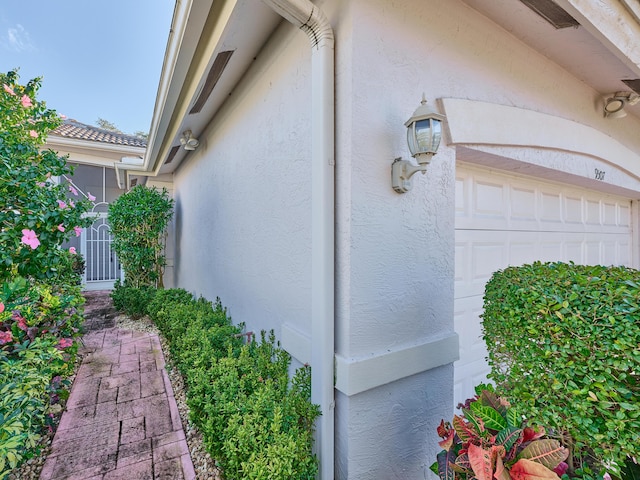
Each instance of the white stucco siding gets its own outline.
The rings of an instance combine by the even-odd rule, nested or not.
[[[390,165],[395,157],[408,158],[404,123],[419,103],[422,92],[432,104],[438,98],[463,98],[526,109],[578,122],[614,137],[621,143],[637,151],[640,147],[634,131],[638,122],[619,124],[603,119],[595,105],[599,94],[462,2],[447,0],[418,1],[363,0],[352,3],[352,32],[348,51],[339,50],[338,63],[350,64],[344,57],[351,56],[350,74],[337,73],[337,103],[349,117],[337,119],[347,129],[338,129],[338,152],[349,153],[348,158],[337,155],[338,186],[349,193],[338,192],[338,316],[336,325],[338,366],[360,362],[378,365],[376,360],[428,342],[437,335],[445,335],[454,329],[454,210],[456,146],[443,143],[424,176],[415,175],[412,192],[399,196],[390,187]],[[397,380],[353,395],[344,395],[339,382],[335,430],[341,434],[337,451],[344,451],[348,458],[339,457],[341,478],[370,478],[373,472],[382,478],[423,478],[437,451],[435,427],[440,418],[451,418],[452,407],[438,401],[451,397],[451,368],[428,370],[402,378],[402,367],[386,366],[397,375]],[[404,445],[408,432],[419,431],[426,443],[401,460],[405,469],[401,474],[380,452],[392,452],[396,444]],[[400,404],[415,415],[393,416]],[[522,165],[515,161],[501,166],[508,170]],[[403,391],[402,402],[387,392]],[[439,398],[428,397],[434,389],[443,392]],[[371,369],[370,376],[378,376],[380,371]],[[519,128],[537,128],[528,124]]]
[[[295,32],[282,28],[248,73],[247,79],[233,93],[217,118],[200,138],[201,146],[176,174],[176,284],[210,299],[220,297],[235,322],[246,322],[248,330],[274,329],[279,337],[282,324],[288,324],[303,334],[309,335],[310,299],[310,179],[309,50],[304,42],[295,42]]]

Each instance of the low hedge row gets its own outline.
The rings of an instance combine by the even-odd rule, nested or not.
[[[640,460],[640,271],[622,267],[586,266],[560,263],[536,263],[497,271],[486,285],[483,321],[483,334],[489,353],[490,377],[500,390],[519,405],[520,413],[540,424],[550,427],[571,451],[570,474],[587,478],[605,470],[618,474],[622,471],[638,470],[633,458]]]
[[[192,420],[202,433],[205,446],[221,467],[226,479],[314,479],[317,472],[317,459],[312,453],[314,421],[320,413],[318,407],[310,402],[310,369],[307,365],[297,370],[291,380],[289,376],[290,356],[277,344],[273,333],[262,332],[259,340],[251,342],[251,335],[243,334],[244,325],[234,325],[219,300],[213,303],[201,298],[197,299],[183,289],[157,290],[149,302],[149,289],[139,290],[120,285],[113,293],[115,299],[126,299],[136,305],[146,303],[146,312],[158,327],[168,342],[173,361],[185,380],[187,402]]]

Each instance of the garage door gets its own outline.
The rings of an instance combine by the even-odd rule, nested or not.
[[[456,179],[455,320],[455,328],[460,338],[460,360],[455,363],[455,404],[473,395],[475,385],[485,380],[489,371],[485,359],[487,353],[481,334],[480,318],[485,283],[496,270],[537,261],[572,261],[578,264],[631,265],[631,203],[629,199],[602,194],[594,191],[537,180],[531,177],[516,176],[459,164]]]

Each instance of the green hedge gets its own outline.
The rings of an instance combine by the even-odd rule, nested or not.
[[[167,340],[173,361],[185,380],[187,402],[192,420],[202,433],[205,446],[220,465],[226,479],[314,479],[317,472],[317,459],[312,453],[314,421],[319,414],[319,408],[310,402],[310,369],[307,365],[297,370],[292,379],[289,378],[290,357],[276,342],[273,333],[262,332],[259,341],[249,341],[251,337],[243,334],[244,326],[232,324],[226,310],[218,300],[214,303],[201,298],[197,299],[183,289],[157,290],[145,309]],[[122,298],[139,298],[135,292],[120,293]]]
[[[549,426],[572,450],[575,460],[574,471],[589,476],[589,467],[601,470],[606,467],[614,473],[630,457],[640,458],[640,271],[622,267],[584,266],[560,263],[535,263],[519,267],[511,267],[495,273],[486,286],[483,320],[483,334],[489,353],[490,377],[509,398],[516,399],[523,415],[541,424]]]

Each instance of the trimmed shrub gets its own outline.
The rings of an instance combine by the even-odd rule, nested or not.
[[[121,311],[135,319],[139,319],[145,315],[147,306],[154,298],[156,291],[155,287],[145,286],[137,288],[129,286],[125,283],[123,286],[118,279],[114,285],[114,289],[110,294],[115,309]]]
[[[191,411],[191,418],[203,433],[203,439],[210,453],[219,460],[226,478],[313,479],[317,471],[317,462],[311,451],[313,440],[313,423],[318,414],[318,409],[310,403],[310,373],[308,367],[299,370],[294,378],[293,387],[289,387],[288,371],[290,363],[290,356],[276,344],[273,332],[268,337],[263,331],[261,341],[244,344],[241,336],[242,326],[232,326],[219,300],[213,305],[201,299],[189,304],[177,304],[159,311],[158,315],[171,339],[172,354],[184,376],[188,391],[187,401]]]
[[[158,290],[147,306],[147,312],[167,339],[173,362],[184,378],[191,419],[202,433],[205,446],[219,463],[226,479],[314,479],[317,472],[317,460],[312,452],[314,423],[320,409],[311,403],[311,373],[308,365],[298,370],[291,381],[289,377],[290,356],[277,344],[273,333],[262,332],[260,341],[251,341],[251,335],[243,334],[244,325],[233,325],[219,299],[214,303],[201,298],[196,300],[190,293],[180,289]]]
[[[521,413],[539,424],[547,425],[572,453],[569,474],[589,476],[593,473],[603,473],[605,468],[615,474],[630,457],[640,458],[640,271],[622,267],[584,266],[561,263],[536,263],[519,267],[511,267],[495,273],[486,286],[483,320],[483,336],[489,352],[490,377],[509,398],[518,398]]]

